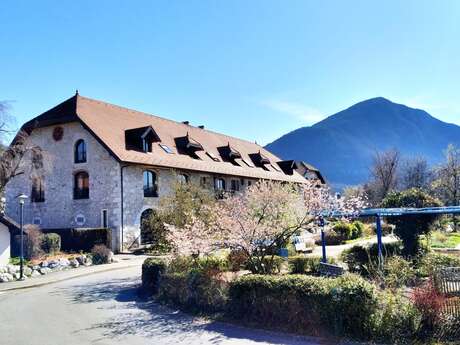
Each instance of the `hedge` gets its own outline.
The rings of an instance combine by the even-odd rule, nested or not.
[[[365,339],[370,338],[372,331],[372,318],[378,308],[378,301],[375,287],[363,279],[356,276],[348,275],[338,278],[332,279],[300,275],[277,276],[249,275],[241,278],[230,284],[229,297],[229,312],[236,318],[248,322],[276,328],[283,324],[289,331],[300,332],[313,335],[330,334],[343,335]]]
[[[306,274],[319,275],[320,272],[319,269],[322,258],[318,256],[294,256],[294,257],[288,257],[289,271],[292,274]],[[326,260],[331,264],[335,264],[335,259],[330,257]]]
[[[42,233],[57,233],[61,238],[61,250],[67,252],[90,252],[95,245],[104,245],[110,248],[112,247],[111,229],[103,228],[92,228],[88,229],[42,229]]]
[[[51,254],[59,252],[61,249],[61,238],[58,234],[54,233],[46,233],[48,234],[43,234],[42,241],[41,245],[43,250],[45,253],[49,253]]]
[[[147,258],[144,262],[142,266],[142,287],[145,292],[156,295],[159,292],[161,279],[162,274],[166,271],[166,267],[167,267],[166,263],[162,260],[154,258]]]

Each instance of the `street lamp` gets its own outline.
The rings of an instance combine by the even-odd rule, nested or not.
[[[24,234],[23,227],[24,205],[25,201],[28,197],[26,195],[22,194],[17,197],[19,199],[20,211],[20,229],[21,233],[20,236],[21,241],[20,250],[20,276],[19,280],[24,280],[23,268],[24,264]]]

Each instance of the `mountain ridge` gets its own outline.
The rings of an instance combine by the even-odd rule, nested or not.
[[[383,97],[377,97],[359,102],[316,123],[311,126],[301,127],[282,136],[265,147],[282,158],[289,159],[303,160],[318,167],[329,181],[337,187],[362,183],[368,179],[368,170],[374,152],[395,148],[399,150],[405,156],[425,156],[430,164],[437,164],[443,159],[443,152],[449,143],[460,145],[460,126],[439,120],[424,110],[409,107],[403,104],[395,103]]]

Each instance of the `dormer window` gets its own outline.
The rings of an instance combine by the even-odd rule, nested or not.
[[[127,150],[133,150],[147,153],[152,151],[152,143],[161,141],[159,137],[156,133],[151,126],[142,127],[131,129],[125,131],[125,144]]]
[[[286,161],[281,161],[277,162],[278,165],[281,169],[286,175],[293,175],[294,171],[298,168],[296,162],[293,160],[288,160]]]
[[[254,153],[249,155],[249,156],[254,164],[258,167],[260,167],[264,169],[269,171],[272,170],[269,166],[270,166],[270,160],[259,151],[258,153]]]
[[[241,155],[239,151],[232,147],[229,142],[228,146],[219,147],[217,148],[223,160],[231,163],[237,166],[241,166],[240,161],[241,163]]]
[[[176,147],[177,147],[179,153],[188,155],[193,158],[196,159],[201,159],[197,153],[204,150],[202,145],[196,140],[194,139],[188,133],[183,137],[179,137],[175,138]]]

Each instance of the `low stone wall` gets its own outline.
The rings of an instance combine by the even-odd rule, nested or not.
[[[53,272],[77,268],[81,266],[89,266],[93,265],[91,257],[86,255],[79,255],[71,259],[63,258],[52,260],[45,260],[35,265],[24,265],[24,275],[26,279],[42,276]],[[0,283],[5,282],[9,282],[17,280],[20,278],[20,265],[13,265],[9,264],[0,268]]]

